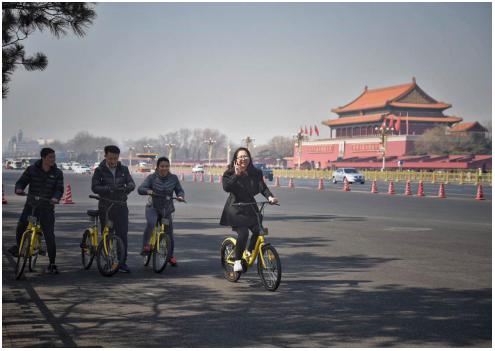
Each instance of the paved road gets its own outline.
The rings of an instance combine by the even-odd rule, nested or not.
[[[234,284],[224,280],[219,260],[219,243],[230,230],[217,224],[226,195],[218,184],[184,182],[189,204],[178,204],[175,218],[177,268],[168,267],[159,275],[142,266],[139,254],[144,217],[144,198],[132,193],[130,201],[129,263],[133,272],[108,278],[101,277],[94,266],[87,272],[81,268],[78,247],[80,235],[89,222],[84,212],[96,204],[87,198],[90,176],[67,174],[65,179],[71,184],[75,205],[58,206],[56,229],[60,275],[54,277],[32,272],[20,281],[13,281],[13,259],[4,251],[14,240],[13,232],[23,200],[12,195],[12,186],[18,173],[4,172],[3,177],[9,204],[3,207],[3,277],[3,346],[210,347],[428,347],[491,347],[491,246],[491,202],[451,197],[445,199],[379,195],[355,191],[348,193],[335,190],[320,192],[309,189],[274,189],[283,206],[269,208],[265,220],[270,229],[270,240],[278,249],[283,263],[283,280],[276,293],[264,291],[255,270],[250,271]],[[138,175],[135,182],[140,183],[144,176]]]

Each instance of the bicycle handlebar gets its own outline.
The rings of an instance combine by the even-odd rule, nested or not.
[[[52,199],[39,196],[31,195],[30,195],[26,193],[15,193],[19,196],[25,196],[33,198],[36,201],[41,201],[52,202]]]
[[[161,195],[153,193],[147,195],[154,197],[163,198],[167,200],[175,200],[181,202],[187,203],[187,201],[183,199],[181,201],[176,197],[172,197],[164,195]]]
[[[260,202],[242,203],[234,203],[231,205],[236,206],[242,206],[259,205],[263,205],[265,204],[281,206],[280,205],[279,203],[272,203],[269,201],[262,201]]]
[[[126,204],[126,202],[122,201],[114,200],[106,198],[101,197],[96,195],[89,195],[89,199],[90,198],[98,200],[102,200],[119,204]]]

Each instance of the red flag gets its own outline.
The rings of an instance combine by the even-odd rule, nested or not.
[[[400,124],[401,120],[400,122],[400,117],[398,117],[395,123],[395,130],[396,130],[400,132]]]
[[[308,133],[307,126],[305,126],[305,133],[307,136]]]
[[[310,126],[310,136],[312,136],[313,132],[313,126]]]
[[[393,116],[390,116],[389,122],[389,126],[388,126],[391,130],[393,127]]]
[[[319,135],[319,131],[316,125],[315,126],[315,132],[318,137]]]

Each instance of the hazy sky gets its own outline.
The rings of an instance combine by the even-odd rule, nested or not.
[[[55,138],[65,141],[81,130],[112,137],[120,142],[128,138],[152,137],[182,128],[217,128],[237,143],[246,135],[253,136],[259,145],[275,135],[290,135],[302,125],[318,124],[323,137],[329,137],[328,128],[319,124],[323,120],[337,117],[330,109],[349,102],[361,93],[365,85],[371,88],[407,83],[415,76],[418,84],[433,97],[454,105],[444,113],[462,117],[467,121],[486,121],[491,119],[491,3],[342,4],[334,3],[297,4],[227,3],[100,3],[95,7],[98,17],[82,39],[70,35],[57,40],[47,32],[35,34],[24,42],[28,54],[40,51],[48,56],[49,64],[45,71],[26,72],[21,68],[14,73],[8,98],[3,100],[3,143],[21,127],[27,137]]]

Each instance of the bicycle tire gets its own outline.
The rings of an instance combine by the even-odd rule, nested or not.
[[[42,232],[38,235],[40,235],[39,240],[36,244],[37,244],[37,247],[35,247],[35,251],[33,255],[29,257],[29,271],[31,272],[35,271],[36,265],[40,250],[41,250],[43,246],[43,241],[44,235]]]
[[[171,247],[171,241],[169,236],[165,233],[161,233],[158,239],[158,243],[153,250],[152,254],[153,256],[153,271],[156,273],[161,273],[165,268],[171,257],[170,249]],[[160,250],[160,252],[157,251]]]
[[[109,277],[114,275],[118,271],[119,267],[123,260],[118,256],[123,256],[124,252],[124,246],[122,240],[117,236],[112,234],[107,237],[107,246],[109,249],[109,253],[110,254],[106,255],[104,249],[104,243],[102,239],[98,246],[96,255],[97,261],[97,266],[100,273],[104,276]]]
[[[221,264],[224,269],[224,276],[228,281],[233,282],[237,282],[240,278],[242,272],[233,272],[233,265],[228,263],[228,259],[233,257],[235,250],[236,243],[235,239],[231,237],[226,237],[223,241],[221,245],[220,254],[221,260]]]
[[[17,260],[15,271],[15,279],[18,280],[20,279],[24,271],[29,254],[30,243],[31,235],[31,231],[26,231],[23,235],[22,245],[19,251],[19,254]]]
[[[96,254],[95,249],[93,246],[92,241],[91,231],[88,229],[86,229],[83,234],[82,239],[81,255],[82,264],[84,269],[87,270],[92,266],[93,261]]]
[[[262,247],[259,254],[258,261],[258,273],[260,276],[262,283],[266,290],[275,291],[279,286],[281,280],[282,270],[280,258],[275,248],[272,245],[268,244]],[[265,262],[266,268],[263,267],[263,265],[261,256],[263,256],[263,261]]]

